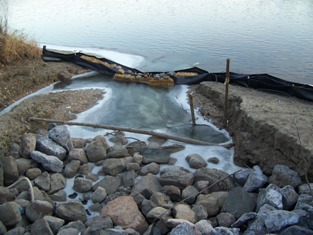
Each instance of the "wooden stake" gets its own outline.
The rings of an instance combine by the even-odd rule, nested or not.
[[[193,96],[193,92],[191,92],[187,95],[189,95],[189,100],[191,113],[192,121],[193,125],[196,125],[195,118],[194,107]]]
[[[230,60],[231,59],[227,58],[226,66],[226,70],[225,87],[225,95],[224,112],[224,127],[227,128],[228,126],[228,103],[229,89],[229,85],[230,77],[229,73],[230,67]]]
[[[231,144],[222,144],[210,143],[203,141],[187,138],[183,137],[173,136],[163,133],[154,132],[154,131],[143,130],[131,128],[119,127],[107,125],[103,125],[87,123],[73,122],[57,120],[40,118],[33,117],[29,117],[29,121],[39,121],[48,123],[52,123],[68,125],[84,126],[88,127],[105,129],[114,130],[137,133],[141,134],[150,135],[166,139],[170,139],[190,144],[209,146],[221,146],[227,148],[231,147],[233,145]]]

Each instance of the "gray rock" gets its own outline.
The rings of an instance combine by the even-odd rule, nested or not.
[[[58,191],[53,194],[51,194],[49,195],[52,200],[54,201],[61,202],[65,202],[67,199],[67,194],[62,190],[60,190]]]
[[[30,133],[27,133],[23,135],[21,139],[21,144],[20,153],[22,157],[29,158],[30,153],[35,150],[36,146],[36,136],[34,134]]]
[[[141,211],[143,214],[143,215],[147,216],[147,214],[154,208],[158,206],[153,202],[150,200],[144,198],[141,203]]]
[[[223,212],[221,213],[216,216],[219,226],[225,227],[229,227],[236,221],[235,217],[231,213]]]
[[[78,232],[79,234],[79,232],[82,233],[84,232],[86,228],[85,224],[81,221],[80,220],[77,220],[70,222],[64,226],[60,228],[59,232],[63,231],[61,230],[66,230],[70,228],[73,228],[77,230]]]
[[[24,227],[18,226],[6,232],[5,235],[24,235],[24,234],[26,230]]]
[[[206,209],[203,205],[199,204],[194,204],[192,207],[192,209],[194,212],[196,216],[197,220],[197,221],[206,220],[208,218],[208,214]]]
[[[164,207],[169,204],[171,204],[171,202],[168,196],[165,194],[161,192],[154,192],[150,197],[150,199],[152,202],[158,206],[162,206]]]
[[[140,193],[145,190],[151,191],[152,193],[160,191],[162,187],[157,176],[151,174],[147,174],[149,175],[144,176],[136,183],[132,189],[131,194],[132,195],[136,195],[134,194]]]
[[[227,173],[220,170],[214,169],[204,168],[200,168],[194,172],[194,181],[207,181],[212,185],[214,185],[209,188],[210,192],[223,191],[228,191],[232,188],[234,187],[234,182],[231,177],[227,177],[228,175]]]
[[[239,184],[242,186],[244,185],[248,178],[251,172],[251,169],[242,169],[241,171],[237,172],[233,175],[234,180]]]
[[[43,217],[43,219],[47,221],[49,225],[49,226],[54,234],[58,234],[57,233],[62,226],[63,226],[65,222],[64,220],[53,216],[47,216],[49,215]]]
[[[51,215],[53,214],[53,210],[54,208],[52,204],[46,201],[35,200],[35,201],[30,204],[26,209],[26,215],[28,219],[32,222],[37,221],[35,220],[41,219],[45,216],[47,215]]]
[[[295,205],[298,199],[299,195],[298,195],[293,187],[289,185],[288,185],[280,189],[279,190],[280,194],[281,193],[283,201],[283,209],[287,210],[291,210]]]
[[[221,161],[216,157],[212,157],[207,160],[209,163],[216,164],[217,164]]]
[[[16,162],[18,170],[19,175],[23,175],[23,174],[28,171],[27,170],[31,168],[39,166],[38,165],[38,163],[31,159],[22,158],[18,158],[17,160],[16,158]]]
[[[256,202],[254,197],[250,194],[245,191],[240,187],[234,187],[229,193],[226,199],[222,208],[223,213],[224,212],[228,212],[232,214],[237,218],[248,212],[253,212],[256,205]]]
[[[50,189],[49,193],[52,194],[60,190],[65,188],[66,184],[66,180],[64,176],[62,174],[58,173],[55,173],[50,175],[51,179]]]
[[[73,145],[72,141],[70,137],[70,134],[66,126],[62,125],[58,125],[60,126],[55,126],[55,127],[48,131],[48,136],[54,141],[60,145],[68,151],[68,152],[74,148]]]
[[[272,174],[269,179],[269,183],[271,183],[275,184],[280,187],[284,187],[285,186],[290,185],[295,188],[297,188],[302,182],[300,177],[296,171],[290,169],[288,166],[282,165],[276,165],[273,170],[272,173]]]
[[[162,216],[164,218],[169,216],[170,215],[170,211],[168,209],[161,207],[157,207],[159,206],[152,208],[147,214],[146,216],[147,220],[151,222],[156,220],[160,218]]]
[[[125,229],[119,228],[110,228],[103,230],[101,233],[101,235],[128,235],[127,231],[123,230]]]
[[[32,153],[31,151],[30,157],[42,165],[43,168],[48,171],[55,172],[61,172],[63,168],[63,162],[56,157],[51,155],[47,155],[38,151],[33,151]]]
[[[168,185],[173,185],[179,187],[180,189],[184,189],[186,186],[191,185],[192,185],[194,178],[193,174],[187,172],[182,170],[174,170],[172,171],[168,171],[160,176],[159,181],[160,179],[160,182],[163,186]]]
[[[237,221],[232,224],[231,227],[236,228],[238,228],[252,220],[256,218],[257,214],[256,212],[250,212],[246,213],[239,217]]]
[[[42,174],[42,173],[41,169],[36,167],[37,168],[31,168],[26,171],[26,177],[27,177],[31,180],[33,180],[37,177]]]
[[[61,160],[64,160],[66,156],[67,153],[65,148],[64,148],[51,139],[46,135],[47,136],[43,136],[37,139],[36,144],[37,142],[37,150],[48,155],[52,155],[55,156]]]
[[[15,158],[11,156],[7,156],[7,157],[0,158],[1,164],[2,164],[3,172],[4,183],[5,185],[9,185],[13,183],[18,179],[19,175],[16,160]]]
[[[141,153],[143,157],[142,163],[147,164],[153,162],[160,164],[166,164],[169,162],[170,158],[170,153],[166,149],[160,148],[145,148]]]
[[[87,140],[83,138],[72,138],[71,137],[74,148],[84,148],[87,142]]]
[[[148,225],[144,217],[139,210],[133,198],[129,196],[121,196],[112,201],[111,201],[105,205],[101,211],[101,216],[106,217],[104,216],[109,216],[112,220],[115,225],[119,225],[123,227],[133,228],[135,230],[141,233],[142,233],[147,230],[148,226]]]
[[[202,234],[210,235],[213,231],[214,230],[213,227],[209,221],[205,219],[199,221],[195,224],[195,228]]]
[[[54,234],[51,229],[47,221],[43,219],[39,219],[35,221],[31,226],[31,234],[37,234],[48,235],[52,235]]]
[[[7,230],[4,224],[3,224],[1,220],[0,221],[0,234],[4,234],[8,231]]]
[[[86,175],[89,173],[91,173],[94,167],[94,166],[88,163],[88,164],[81,165],[77,173],[79,174]]]
[[[187,155],[187,157],[185,158],[191,168],[198,169],[204,167],[208,166],[207,165],[207,162],[198,154],[190,154],[192,155]]]
[[[265,188],[267,189],[260,189],[259,192],[257,200],[257,204],[256,211],[257,211],[265,204],[271,205],[272,206],[277,209],[281,209],[283,208],[282,199],[282,195],[277,191],[269,187]]]
[[[212,233],[212,235],[239,235],[240,230],[236,228],[232,228],[220,227],[215,227]]]
[[[22,220],[22,217],[20,213],[21,208],[17,203],[13,202],[7,202],[0,205],[0,221],[7,227],[13,226],[15,225]]]
[[[213,217],[217,215],[220,211],[219,207],[218,206],[218,202],[217,198],[213,197],[210,195],[202,195],[200,194],[197,199],[196,201],[196,205],[200,205],[204,207],[206,210],[208,218],[209,217]]]
[[[181,200],[181,190],[177,187],[172,185],[169,185],[162,187],[161,193],[162,192],[169,196],[171,200],[171,201],[175,201],[176,202]]]
[[[185,204],[178,204],[173,208],[172,212],[173,216],[178,219],[183,219],[188,221],[194,224],[197,220],[196,214],[194,212],[190,207],[189,205]]]
[[[55,212],[56,216],[64,220],[67,222],[79,220],[83,222],[86,222],[87,218],[85,209],[83,205],[79,202],[78,201],[74,201],[72,202],[68,202],[57,205],[56,208]]]
[[[294,225],[292,226],[291,226],[285,229],[280,233],[283,235],[313,235],[313,230],[308,229],[300,226]]]
[[[107,195],[107,193],[105,189],[101,187],[98,187],[93,193],[91,198],[94,203],[100,202],[98,203],[100,203],[105,200],[105,199]]]
[[[117,176],[112,176],[108,175],[103,179],[96,183],[93,187],[94,191],[95,190],[99,187],[101,187],[105,189],[108,195],[115,193],[121,184],[121,179]]]
[[[100,216],[96,216],[90,219],[86,222],[86,225],[90,227],[90,231],[89,229],[90,234],[94,234],[98,233],[102,230],[108,229],[109,228],[113,228],[113,223],[110,217],[104,217],[104,218]]]
[[[296,204],[295,209],[301,209],[307,211],[309,213],[313,213],[313,196],[312,196],[308,194],[301,194],[300,196],[299,194],[298,200]]]
[[[264,186],[267,183],[268,177],[264,175],[262,171],[259,166],[254,166],[250,173],[250,174],[243,188],[245,191],[249,192],[253,192]]]
[[[160,165],[154,162],[153,162],[151,163],[150,163],[142,167],[141,168],[139,172],[139,175],[146,175],[150,173],[155,175],[159,173],[160,169]]]
[[[109,149],[109,151],[107,155],[107,158],[123,158],[128,156],[129,154],[126,147],[122,145],[114,145],[113,147]]]
[[[96,136],[90,143],[86,145],[85,150],[89,162],[94,162],[92,163],[98,162],[105,159],[106,158],[107,150],[109,149],[109,145],[107,144],[106,139],[102,136]]]
[[[210,183],[208,181],[200,180],[201,181],[197,181],[193,184],[197,189],[198,191],[204,194],[208,194],[209,193],[209,189],[208,187]]]
[[[249,224],[245,232],[244,231],[244,235],[253,234],[264,234],[268,233],[267,229],[265,225],[265,218],[274,211],[276,210],[275,208],[267,204],[265,204],[265,205],[261,207],[259,211],[255,220],[249,223]]]
[[[73,178],[76,174],[80,166],[80,161],[78,160],[73,160],[71,161],[66,165],[64,169],[63,174],[66,178]]]
[[[84,150],[85,149],[79,148],[76,148],[72,149],[69,153],[67,160],[78,160],[82,166],[82,164],[87,164],[88,162],[87,156]]]
[[[136,141],[129,143],[126,147],[128,151],[128,152],[130,155],[134,155],[137,152],[141,153],[147,146],[147,144],[143,141]]]
[[[137,176],[137,174],[134,170],[130,170],[128,171],[123,173],[122,176],[122,183],[124,187],[131,187],[135,184],[135,180]]]
[[[126,165],[126,169],[127,171],[134,170],[135,172],[139,172],[140,168],[140,164],[135,162],[130,162],[132,163],[127,163]]]
[[[91,190],[93,186],[93,184],[91,180],[83,178],[84,177],[76,177],[74,180],[73,189],[78,192],[83,193],[85,193]]]
[[[104,160],[102,164],[102,170],[104,174],[109,175],[115,176],[121,172],[125,169],[125,164],[124,159],[109,158],[109,159]]]
[[[59,235],[78,235],[81,233],[75,228],[66,228],[61,230],[56,234]]]
[[[8,188],[1,186],[0,187],[0,204],[4,203],[10,200],[12,197],[13,196]]]
[[[170,235],[187,235],[185,234],[192,235],[196,235],[196,233],[193,227],[186,223],[183,223],[179,225],[170,232]]]
[[[299,215],[293,212],[282,210],[277,210],[273,211],[266,216],[264,222],[268,232],[275,232],[279,231],[284,228],[291,225],[297,224],[300,218],[299,219]]]
[[[301,194],[311,194],[311,193],[313,189],[313,183],[307,184],[308,183],[304,184],[301,184],[298,188],[298,193]]]
[[[40,175],[34,179],[34,182],[37,187],[47,192],[50,190],[50,186],[51,182],[50,174],[49,173],[45,171],[46,172],[44,172]]]
[[[188,186],[182,190],[182,198],[184,201],[185,202],[189,204],[193,204],[197,197],[199,193],[199,192],[196,187],[195,187],[191,185]]]
[[[170,218],[166,220],[166,226],[170,228],[174,228],[178,226],[179,224],[186,223],[193,227],[195,226],[195,225],[187,220],[183,219],[172,219]]]

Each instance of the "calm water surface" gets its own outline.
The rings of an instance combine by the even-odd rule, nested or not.
[[[56,0],[52,1],[42,0],[9,0],[9,23],[12,28],[22,30],[42,44],[57,45],[85,48],[99,48],[142,56],[144,60],[139,64],[135,64],[138,68],[147,71],[166,71],[189,67],[196,65],[212,72],[225,71],[225,61],[227,57],[231,57],[231,71],[245,73],[269,73],[284,79],[300,82],[313,84],[313,0],[307,0],[182,0],[178,1],[158,0],[95,0],[91,1],[77,0]]]

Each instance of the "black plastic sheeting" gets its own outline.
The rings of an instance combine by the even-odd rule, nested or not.
[[[43,60],[48,62],[55,61],[62,61],[71,62],[81,66],[98,72],[103,74],[115,76],[114,74],[118,73],[118,69],[103,65],[106,63],[117,65],[125,71],[133,73],[141,73],[143,74],[148,73],[152,74],[165,73],[174,80],[174,84],[181,85],[192,85],[200,83],[204,81],[211,81],[224,83],[225,81],[226,73],[211,73],[200,68],[196,67],[170,72],[142,72],[136,69],[128,67],[105,58],[100,58],[90,55],[82,53],[65,54],[52,51],[46,49],[44,45],[42,52],[42,56]],[[313,101],[313,86],[309,85],[291,82],[266,74],[241,74],[230,72],[230,84],[234,84],[250,88],[252,88],[277,94],[288,96],[294,96],[306,100]],[[198,75],[192,76],[175,76],[176,72],[195,73]],[[83,59],[84,56],[92,57],[105,63],[96,63]]]

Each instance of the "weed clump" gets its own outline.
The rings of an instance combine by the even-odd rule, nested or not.
[[[0,18],[0,64],[6,65],[15,63],[24,60],[28,60],[37,58],[40,56],[39,49],[35,41],[29,39],[22,33],[18,31],[9,32],[8,27],[7,21],[5,17]]]

